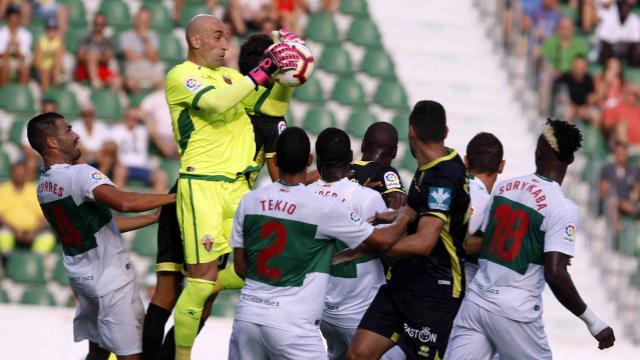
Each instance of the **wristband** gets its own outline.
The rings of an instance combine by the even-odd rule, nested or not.
[[[603,330],[609,326],[601,320],[591,309],[587,307],[583,314],[579,316],[579,317],[587,326],[592,335],[595,336]]]

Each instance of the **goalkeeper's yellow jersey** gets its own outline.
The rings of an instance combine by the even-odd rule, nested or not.
[[[255,170],[256,165],[253,160],[255,152],[255,144],[253,128],[243,102],[225,102],[227,98],[243,98],[242,94],[250,95],[254,87],[253,83],[234,69],[220,67],[213,69],[197,65],[188,60],[168,71],[166,82],[166,98],[171,112],[172,124],[181,157],[181,177],[187,177],[214,180],[234,181],[243,174]],[[207,101],[201,101],[207,93]],[[232,88],[232,84],[240,84]]]

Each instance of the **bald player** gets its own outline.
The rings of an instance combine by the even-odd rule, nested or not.
[[[357,160],[352,163],[350,172],[348,176],[352,181],[356,181],[362,185],[368,186],[381,193],[386,204],[390,208],[397,209],[406,203],[406,194],[403,188],[398,171],[390,165],[392,161],[396,157],[398,146],[398,135],[394,126],[385,122],[377,122],[368,127],[361,146],[361,151],[363,155],[361,160]]]
[[[166,95],[172,118],[174,131],[181,159],[181,167],[176,191],[177,195],[176,210],[184,252],[184,259],[175,258],[158,264],[158,271],[180,271],[183,260],[186,265],[186,284],[175,305],[175,329],[176,359],[190,359],[191,350],[197,334],[205,303],[217,289],[241,287],[243,283],[232,268],[226,268],[232,220],[240,198],[250,189],[246,176],[255,169],[255,146],[253,128],[245,109],[252,105],[242,103],[254,90],[279,72],[295,68],[298,57],[287,44],[275,44],[265,51],[259,64],[245,76],[234,70],[223,66],[230,39],[228,28],[216,17],[208,15],[198,15],[191,20],[186,29],[188,52],[187,60],[176,66],[167,74]],[[268,97],[276,101],[288,101],[291,91],[276,83]]]

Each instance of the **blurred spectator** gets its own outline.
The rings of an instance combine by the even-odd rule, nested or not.
[[[604,116],[603,129],[608,138],[613,137],[619,141],[625,142],[631,145],[640,145],[640,106],[637,102],[638,98],[638,85],[631,83],[627,83],[624,87],[623,98],[622,102],[616,106],[611,108],[605,109]]]
[[[262,22],[269,19],[273,21],[275,17],[273,5],[273,0],[230,0],[227,13],[227,16],[230,22],[232,30],[234,34],[243,36],[248,32],[254,32],[261,31],[262,27]]]
[[[18,80],[25,85],[29,80],[29,69],[31,61],[31,51],[32,35],[28,30],[20,25],[20,9],[12,7],[7,10],[6,16],[7,24],[0,29],[0,85],[5,84],[9,79],[12,73],[17,73]]]
[[[596,30],[597,37],[600,43],[600,51],[599,58],[600,62],[604,64],[612,56],[627,59],[629,65],[634,66],[640,66],[640,18],[630,10],[632,5],[627,1],[623,0],[618,0],[614,6],[602,11],[601,16],[601,20]]]
[[[621,102],[623,94],[623,87],[625,80],[622,65],[618,58],[612,57],[607,60],[603,73],[595,77],[596,94],[598,102],[604,109],[614,107],[618,105]]]
[[[22,248],[29,248],[38,253],[49,253],[55,245],[55,237],[51,232],[45,230],[45,220],[38,202],[35,182],[26,180],[24,163],[17,163],[12,166],[10,182],[0,185],[0,229],[0,251],[4,254],[11,252],[15,247]]]
[[[134,24],[134,28],[125,32],[120,35],[120,46],[124,54],[125,64],[125,85],[129,91],[137,91],[141,88],[149,88],[158,83],[162,78],[164,74],[163,69],[164,65],[160,60],[158,55],[159,41],[158,35],[149,27],[151,18],[149,10],[143,7],[139,11],[135,17]]]
[[[124,121],[114,125],[111,130],[112,138],[117,146],[117,160],[113,175],[113,180],[116,185],[123,188],[129,180],[134,180],[141,181],[147,185],[153,187],[154,191],[158,193],[167,191],[167,176],[162,170],[151,170],[148,163],[149,157],[148,151],[149,143],[149,133],[143,122],[144,114],[140,109],[134,108],[130,108],[125,113]]]
[[[613,150],[614,162],[604,166],[601,171],[599,188],[601,201],[606,202],[609,197],[613,197],[617,199],[618,210],[619,214],[626,215],[636,216],[640,209],[638,201],[638,196],[640,193],[640,169],[630,164],[628,151],[626,143],[616,142]]]
[[[274,0],[275,4],[276,17],[277,23],[277,28],[285,28],[293,32],[297,33],[301,33],[300,23],[299,22],[304,8],[301,0]]]
[[[177,147],[172,126],[172,121],[169,108],[166,101],[164,86],[164,82],[159,82],[154,91],[146,96],[141,103],[140,108],[146,114],[145,119],[149,119],[146,123],[151,139],[153,143],[163,156],[168,158],[177,156]]]
[[[558,26],[562,18],[562,14],[559,8],[557,0],[542,0],[542,6],[532,12],[531,17],[532,27],[534,39],[534,46],[538,44],[555,33]]]
[[[61,70],[63,57],[65,50],[64,41],[58,29],[58,24],[54,21],[48,21],[46,27],[46,34],[39,39],[36,47],[34,59],[34,66],[37,71],[42,90],[45,91],[52,85],[54,86],[60,84]]]
[[[93,26],[93,30],[80,41],[79,47],[76,55],[78,63],[75,74],[76,81],[89,81],[93,88],[98,88],[105,84],[109,85],[113,88],[117,88],[119,84],[119,80],[116,72],[110,68],[110,63],[114,58],[114,47],[112,41],[105,35],[106,19],[105,14],[97,13],[94,18]]]
[[[4,16],[6,10],[12,6],[20,8],[21,14],[21,24],[25,26],[31,23],[33,18],[46,22],[50,20],[54,20],[61,25],[62,34],[66,30],[68,22],[68,12],[66,7],[58,4],[56,0],[0,0],[0,16]]]
[[[27,131],[26,126],[23,129],[21,136],[21,142],[25,167],[25,176],[28,182],[35,179],[37,170],[42,164],[42,159],[38,153],[30,146],[27,136]],[[40,113],[49,112],[57,112],[57,104],[54,99],[42,98],[40,106]]]
[[[588,63],[586,57],[578,56],[573,61],[573,65],[570,71],[563,74],[558,80],[558,84],[565,87],[568,91],[569,99],[569,103],[567,107],[567,112],[564,118],[574,123],[577,118],[598,125],[600,117],[600,110],[595,104],[595,87],[594,82],[588,71]]]
[[[586,56],[589,50],[589,46],[586,40],[581,36],[574,34],[574,25],[571,19],[563,17],[559,24],[556,34],[545,39],[542,46],[542,56],[552,67],[556,74],[564,73],[571,70],[573,59],[579,56]]]
[[[115,160],[115,156],[116,146],[111,139],[110,129],[107,124],[95,118],[95,110],[92,104],[86,104],[81,111],[81,119],[73,122],[71,125],[74,132],[78,134],[80,138],[81,157],[78,161],[90,164],[106,174],[110,172]]]

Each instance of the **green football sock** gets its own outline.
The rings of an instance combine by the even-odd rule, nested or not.
[[[186,277],[186,285],[181,294],[176,304],[174,316],[175,326],[175,338],[176,346],[184,349],[192,347],[198,332],[204,304],[212,293],[215,283],[211,281],[200,279]]]

